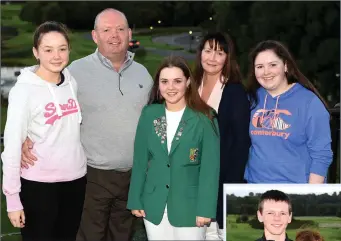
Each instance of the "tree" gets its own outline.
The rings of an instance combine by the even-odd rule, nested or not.
[[[49,3],[41,8],[42,12],[42,16],[41,20],[42,22],[49,21],[55,21],[63,23],[65,23],[66,19],[66,15],[64,10],[62,9],[58,3],[59,2],[49,2]]]
[[[339,208],[336,214],[336,216],[341,218],[341,208]]]
[[[218,29],[229,33],[233,38],[237,47],[237,54],[242,71],[246,76],[248,65],[248,54],[253,47],[259,42],[268,39],[278,40],[284,43],[292,53],[302,71],[319,90],[322,95],[329,100],[333,106],[339,99],[339,95],[340,81],[339,77],[340,71],[340,61],[339,57],[340,49],[340,2],[297,2],[293,1],[285,2],[232,2],[214,2],[213,6]]]
[[[23,7],[20,12],[19,16],[21,20],[33,23],[37,25],[41,23],[42,21],[42,7],[48,3],[46,2],[27,2]]]

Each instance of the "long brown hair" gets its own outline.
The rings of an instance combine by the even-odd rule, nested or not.
[[[287,66],[286,79],[287,77],[288,84],[299,83],[307,89],[311,91],[322,101],[328,111],[328,106],[326,102],[318,92],[314,86],[308,79],[299,69],[294,59],[288,49],[281,43],[277,41],[271,40],[267,40],[259,43],[257,45],[251,52],[249,56],[248,86],[247,87],[249,95],[251,102],[251,107],[255,108],[259,101],[257,95],[257,90],[261,87],[255,76],[255,68],[254,64],[255,60],[259,53],[264,51],[269,50],[273,51]]]
[[[230,37],[227,33],[217,32],[212,32],[214,33],[209,33],[204,36],[200,42],[196,53],[196,57],[194,75],[196,81],[198,86],[200,86],[205,72],[201,63],[201,55],[205,45],[207,41],[212,49],[214,47],[216,51],[219,46],[227,55],[226,59],[221,73],[223,77],[222,84],[225,85],[227,81],[233,83],[242,83],[242,76],[235,56],[235,52],[234,45]]]
[[[160,95],[159,88],[159,80],[161,71],[165,68],[176,67],[181,69],[186,79],[190,79],[190,83],[186,90],[185,95],[185,99],[187,106],[193,110],[204,114],[211,120],[213,119],[212,108],[205,103],[201,98],[198,92],[198,87],[195,81],[191,72],[190,68],[187,63],[182,57],[176,56],[171,56],[165,58],[159,67],[154,78],[154,82],[149,96],[148,104],[153,104],[158,103],[160,104],[165,102],[164,98]]]

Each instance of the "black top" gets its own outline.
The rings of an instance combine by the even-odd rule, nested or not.
[[[273,240],[267,240],[265,236],[265,234],[263,234],[263,236],[255,241],[275,241]],[[286,236],[285,241],[294,241],[290,239],[289,240],[287,233]]]
[[[238,83],[227,83],[223,91],[218,111],[218,119],[220,135],[220,169],[219,192],[217,210],[217,221],[220,228],[223,228],[223,220],[224,216],[223,205],[223,183],[246,183],[244,180],[244,173],[246,164],[248,159],[248,155],[251,142],[249,135],[250,109],[250,104],[245,90],[242,84]]]
[[[61,71],[61,81],[57,84],[55,85],[59,86],[64,83],[65,79],[65,77],[63,73]]]

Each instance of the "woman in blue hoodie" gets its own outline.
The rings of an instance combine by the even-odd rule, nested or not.
[[[252,144],[247,165],[244,176],[248,183],[324,183],[330,165],[332,161],[331,138],[329,119],[330,118],[326,103],[315,88],[301,72],[287,48],[277,41],[267,40],[258,44],[250,54],[249,89],[252,110],[249,130]]]

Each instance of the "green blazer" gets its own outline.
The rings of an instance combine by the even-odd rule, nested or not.
[[[168,153],[167,144],[165,104],[153,104],[144,107],[137,128],[134,147],[134,156],[131,181],[130,185],[127,208],[133,210],[144,210],[146,214],[146,219],[156,225],[160,224],[167,203],[168,219],[172,226],[179,227],[196,227],[196,216],[215,218],[217,202],[219,175],[219,140],[218,125],[215,117],[214,124],[204,115],[196,112],[186,107],[171,145],[170,153]]]

